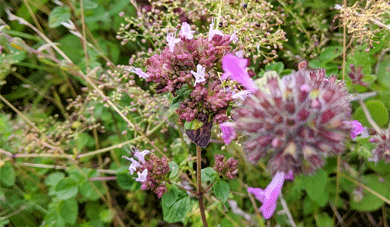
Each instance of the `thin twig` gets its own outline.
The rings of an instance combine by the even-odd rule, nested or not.
[[[289,210],[286,202],[283,197],[281,193],[280,192],[279,197],[281,201],[281,203],[283,207],[283,209],[287,216],[289,220],[291,225],[294,227],[296,227],[296,225],[291,214]]]
[[[390,200],[373,190],[360,182],[342,173],[340,173],[342,177],[343,177],[357,185],[361,187],[372,194],[385,202],[390,205]]]

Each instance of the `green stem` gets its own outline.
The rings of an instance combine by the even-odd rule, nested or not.
[[[205,209],[203,201],[203,195],[201,183],[201,148],[200,146],[196,146],[197,156],[197,190],[199,206],[202,219],[204,227],[208,227],[208,226],[205,214]]]

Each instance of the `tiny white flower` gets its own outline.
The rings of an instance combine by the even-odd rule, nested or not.
[[[147,176],[148,172],[146,168],[142,173],[138,172],[137,171],[138,176],[139,177],[135,179],[136,181],[141,182],[141,183],[146,181]]]
[[[212,21],[211,25],[210,23],[209,34],[209,39],[207,40],[211,41],[214,35],[219,35],[223,36],[223,33],[217,29],[214,29],[214,26],[215,18],[213,18]]]
[[[188,24],[189,23],[183,22],[181,28],[180,33],[178,33],[188,39],[193,39],[193,35],[192,34],[196,31],[191,30],[191,26]]]
[[[136,74],[140,77],[145,79],[149,77],[149,75],[142,71],[142,69],[134,67],[129,68],[131,69],[125,68],[125,70],[126,70]]]
[[[235,55],[240,58],[244,58],[243,55],[244,51],[243,53],[243,50],[239,50],[241,51],[237,51],[236,50]]]
[[[337,10],[341,10],[343,7],[341,5],[337,4],[335,4],[334,8]]]
[[[168,33],[166,39],[166,40],[168,43],[169,48],[172,53],[173,53],[175,44],[179,42],[180,42],[181,39],[179,38],[175,38],[176,34],[176,32],[174,33]]]
[[[231,35],[230,40],[231,41],[234,43],[236,43],[238,40],[239,42],[239,40],[236,35],[237,33],[237,31],[233,31],[235,32]]]
[[[194,85],[195,87],[197,83],[200,83],[205,81],[205,69],[202,65],[198,64],[197,67],[197,72],[194,72],[192,69],[191,72],[194,76],[195,78],[195,83]]]
[[[138,158],[139,162],[143,164],[144,162],[145,164],[145,158],[144,160],[145,155],[146,155],[151,152],[149,150],[145,150],[141,152],[137,151],[135,151],[134,156]]]

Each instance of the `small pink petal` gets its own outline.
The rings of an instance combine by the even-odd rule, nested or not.
[[[225,72],[222,76],[221,78],[223,79],[227,79],[229,77],[242,85],[248,90],[254,92],[258,89],[254,82],[250,77],[248,73],[245,69],[247,64],[247,59],[242,59],[237,57],[232,54],[228,54],[223,58],[222,63],[222,67]]]
[[[277,172],[273,179],[270,183],[266,188],[265,190],[264,190],[260,188],[248,188],[248,192],[254,194],[257,200],[258,200],[263,203],[259,210],[261,211],[265,219],[268,219],[272,216],[275,211],[277,203],[278,198],[284,183],[286,175],[284,172]]]
[[[351,138],[354,139],[358,135],[364,132],[364,128],[360,122],[356,120],[355,120],[351,122],[346,122],[352,125],[352,129],[350,133]]]
[[[234,123],[230,122],[225,122],[221,124],[220,123],[220,128],[223,134],[222,137],[225,143],[226,144],[230,144],[232,140],[236,137],[236,134],[234,130]]]

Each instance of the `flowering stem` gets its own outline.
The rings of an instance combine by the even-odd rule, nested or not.
[[[205,210],[203,202],[203,194],[201,184],[201,148],[200,146],[196,146],[197,158],[197,190],[199,205],[201,215],[204,227],[208,227],[208,226],[205,214]]]

